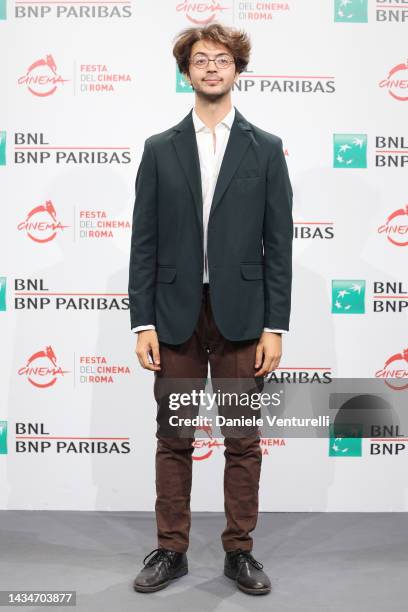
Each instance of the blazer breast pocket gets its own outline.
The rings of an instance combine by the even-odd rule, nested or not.
[[[250,168],[246,169],[242,169],[237,171],[233,178],[237,180],[246,179],[254,179],[261,178],[261,176],[258,168]]]

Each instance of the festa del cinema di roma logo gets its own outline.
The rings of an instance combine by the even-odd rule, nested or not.
[[[402,247],[408,246],[408,204],[403,208],[397,209],[387,217],[386,222],[378,228],[378,233],[386,235],[388,241],[395,246]]]
[[[217,448],[224,447],[224,440],[213,437],[213,430],[211,425],[202,425],[196,427],[196,431],[202,430],[207,437],[196,437],[192,444],[194,449],[192,457],[193,461],[203,461],[209,459]],[[285,446],[285,441],[282,439],[263,439],[261,431],[257,430],[261,440],[262,455],[269,455],[269,451],[271,447],[281,446]]]
[[[40,204],[27,213],[26,219],[17,225],[18,231],[25,231],[30,239],[38,243],[43,243],[51,241],[56,237],[57,232],[69,227],[69,226],[61,224],[57,219],[57,214],[55,208],[50,200],[47,200],[45,204]]]
[[[26,377],[29,382],[34,386],[38,388],[47,388],[53,386],[56,382],[58,377],[70,372],[62,369],[58,364],[56,356],[51,346],[47,346],[45,350],[41,350],[31,355],[28,359],[26,364],[17,371],[18,375]]]
[[[390,96],[399,101],[408,101],[408,60],[404,63],[398,64],[391,68],[386,78],[379,82],[379,87],[387,90]]]
[[[190,2],[185,0],[176,4],[176,11],[179,13],[184,13],[187,19],[192,23],[196,25],[206,25],[210,23],[221,16],[223,11],[227,10],[231,7],[224,6],[219,2],[215,0],[210,0],[198,2]]]
[[[27,73],[18,78],[18,84],[26,87],[34,96],[45,97],[54,94],[58,86],[70,80],[62,78],[57,72],[57,66],[51,54],[47,54],[45,58],[40,59],[31,64],[28,68]]]
[[[408,389],[408,348],[405,349],[390,356],[385,362],[383,367],[374,374],[378,378],[382,378],[387,386],[396,391],[400,391]],[[396,383],[396,379],[401,379],[401,383]],[[393,382],[388,379],[392,378]]]

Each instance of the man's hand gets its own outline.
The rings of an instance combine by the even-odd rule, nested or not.
[[[257,345],[255,363],[255,369],[262,368],[256,374],[256,376],[264,376],[275,369],[279,364],[282,354],[282,341],[281,334],[273,332],[263,332]]]
[[[156,371],[161,369],[160,362],[159,343],[156,330],[144,330],[139,332],[135,351],[141,366],[145,369]],[[148,360],[150,355],[152,363]]]

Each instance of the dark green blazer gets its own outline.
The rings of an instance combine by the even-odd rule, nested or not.
[[[222,335],[229,340],[259,339],[264,327],[288,330],[291,304],[293,225],[292,214],[292,190],[281,138],[265,131],[248,122],[236,108],[235,115],[216,185],[209,218],[207,249],[211,304],[216,324]],[[177,125],[146,140],[136,179],[130,254],[128,290],[131,326],[154,324],[160,341],[173,344],[183,343],[192,335],[198,320],[202,297],[203,269],[203,209],[198,151],[191,110]]]

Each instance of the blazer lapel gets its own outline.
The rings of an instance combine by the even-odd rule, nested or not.
[[[176,152],[193,196],[195,209],[201,232],[203,237],[203,205],[200,167],[197,143],[191,109],[181,122],[174,127],[175,133],[172,139]],[[235,108],[235,115],[231,130],[216,184],[210,211],[210,219],[221,199],[231,180],[252,139],[252,129],[250,125],[239,111]]]
[[[191,110],[178,125],[175,126],[176,133],[174,135],[172,140],[178,157],[193,196],[194,205],[198,221],[201,231],[201,235],[203,238],[203,205],[201,181],[201,175],[198,150]]]
[[[238,166],[246,151],[252,139],[252,128],[240,112],[235,107],[235,115],[231,130],[216,184],[210,211],[210,219],[236,171]]]

